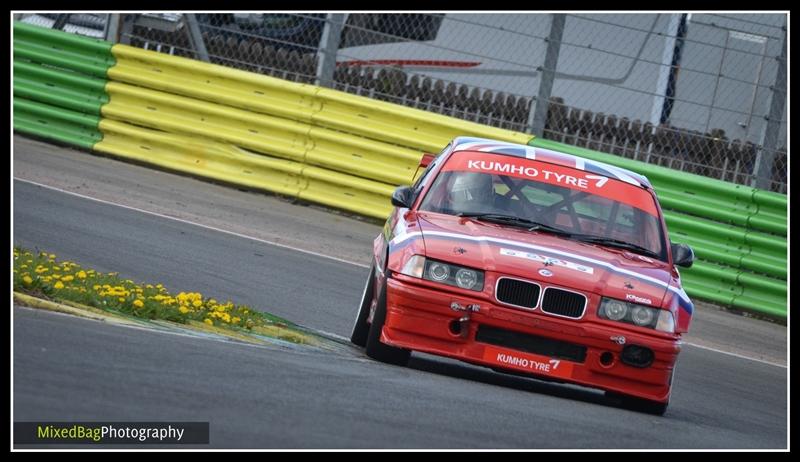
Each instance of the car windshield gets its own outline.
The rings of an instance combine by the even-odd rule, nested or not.
[[[469,152],[456,152],[445,164],[421,202],[419,210],[467,217],[544,232],[553,232],[576,240],[625,249],[666,261],[665,241],[654,197],[643,188],[623,181],[564,166],[511,156]]]

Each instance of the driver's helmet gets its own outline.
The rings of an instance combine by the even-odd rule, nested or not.
[[[450,192],[451,204],[452,208],[457,211],[477,211],[492,206],[494,191],[493,187],[492,176],[488,174],[467,172],[469,173],[459,173],[453,182]]]

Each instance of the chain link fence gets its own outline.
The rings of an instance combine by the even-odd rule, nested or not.
[[[787,193],[787,14],[761,13],[665,14],[470,14],[392,13],[166,14],[105,14],[103,32],[108,39],[160,52],[189,57],[298,82],[321,85],[372,98],[545,137],[683,171],[780,192]],[[50,20],[72,25],[74,15],[50,15]]]

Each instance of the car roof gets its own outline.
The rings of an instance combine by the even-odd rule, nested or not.
[[[489,139],[469,137],[459,137],[453,140],[453,152],[464,151],[472,151],[506,155],[516,157],[521,157],[539,161],[551,163],[581,170],[619,180],[641,187],[652,188],[648,179],[644,176],[635,172],[608,164],[561,152],[532,146],[511,143]]]

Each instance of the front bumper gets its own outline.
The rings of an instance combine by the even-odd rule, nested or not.
[[[381,342],[394,346],[453,358],[476,364],[552,380],[567,382],[626,394],[665,403],[669,398],[672,371],[680,349],[680,343],[677,339],[662,338],[610,327],[585,320],[578,321],[559,318],[536,312],[515,309],[488,302],[481,296],[467,296],[446,290],[434,289],[413,283],[413,279],[401,275],[396,278],[387,278],[387,313],[381,338]],[[516,349],[505,345],[484,343],[475,339],[480,326],[526,334],[585,350],[582,359],[560,357]],[[625,335],[625,343],[648,347],[654,352],[654,360],[648,367],[640,368],[624,364],[619,357],[624,346],[614,342],[611,337]],[[479,305],[479,310],[468,314],[450,309],[453,301],[462,306]],[[463,329],[459,331],[453,328],[456,324]],[[470,320],[463,321],[465,314]]]

